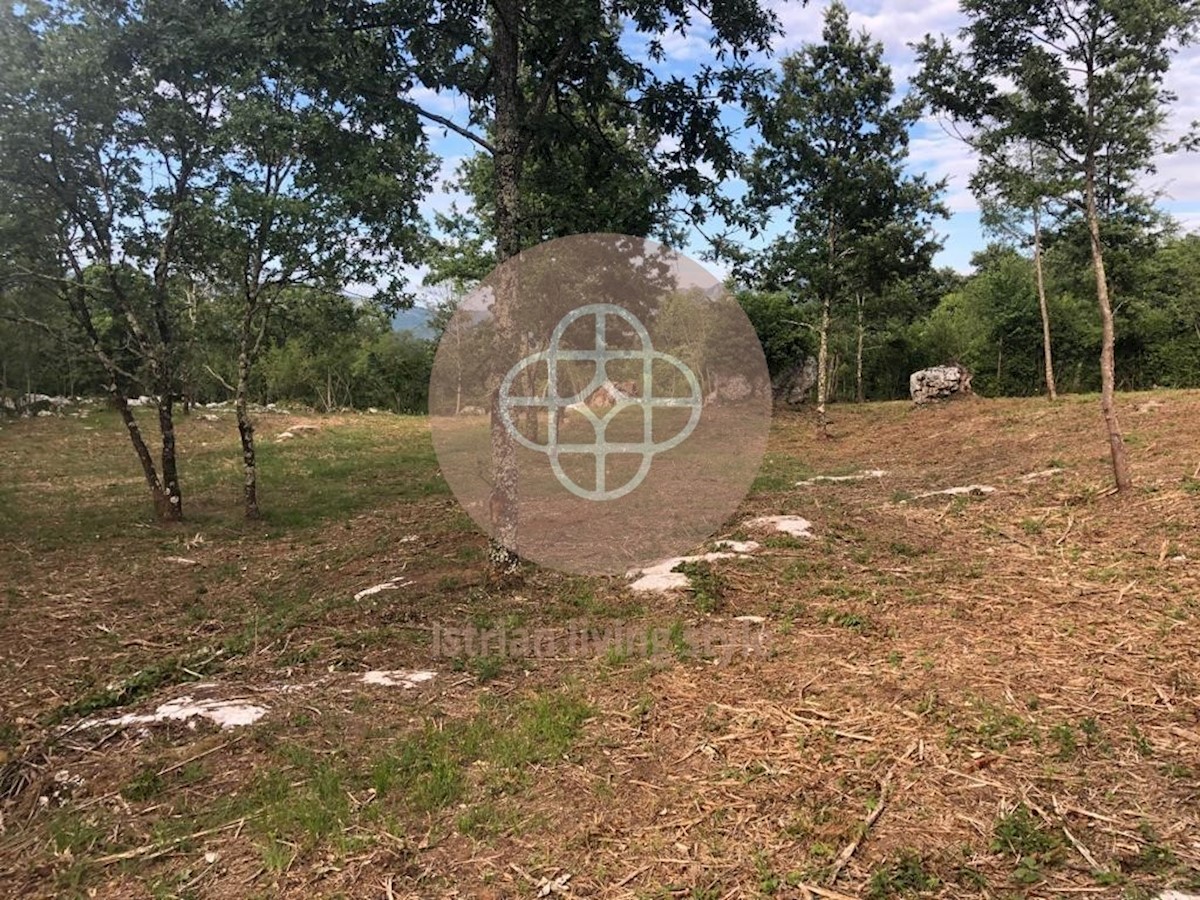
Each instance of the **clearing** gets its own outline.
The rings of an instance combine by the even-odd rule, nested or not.
[[[445,489],[423,418],[263,414],[260,423],[264,522],[240,522],[237,438],[231,413],[187,417],[179,426],[187,524],[167,529],[146,521],[148,501],[118,419],[109,413],[4,423],[0,441],[0,896],[191,897],[892,897],[1152,897],[1165,889],[1200,890],[1200,392],[1120,396],[1137,484],[1131,497],[1113,498],[1097,399],[967,400],[924,410],[902,403],[834,407],[833,440],[819,440],[808,417],[779,416],[756,488],[727,527],[682,567],[688,590],[634,593],[627,578],[584,578],[531,570],[519,584],[495,587],[484,578],[486,543]],[[497,652],[451,656],[438,626],[577,633],[580,627],[656,636],[656,644],[521,659]],[[688,638],[699,630],[753,637],[753,652],[701,652]],[[783,516],[806,520],[812,535],[753,527],[750,520]]]

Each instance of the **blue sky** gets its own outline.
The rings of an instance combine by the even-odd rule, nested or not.
[[[910,168],[936,179],[948,178],[948,188],[944,198],[953,215],[938,227],[946,241],[936,263],[967,271],[972,253],[984,245],[976,204],[966,187],[975,164],[971,152],[949,133],[943,123],[931,118],[918,123],[911,134]],[[909,45],[929,33],[954,34],[963,22],[956,0],[847,0],[852,27],[865,30],[882,43],[899,90],[903,92],[916,67]],[[1142,188],[1164,193],[1160,206],[1178,219],[1187,230],[1200,230],[1200,154],[1172,156],[1158,162],[1158,171],[1147,178]],[[1200,48],[1193,47],[1177,55],[1167,85],[1179,95],[1166,128],[1169,134],[1180,134],[1191,121],[1200,120]],[[812,2],[808,6],[777,0],[771,3],[782,23],[786,34],[777,42],[772,62],[810,42],[819,41],[826,2]],[[434,149],[443,159],[438,188],[425,203],[427,213],[448,209],[453,202],[465,207],[470,201],[450,190],[448,185],[459,162],[474,151],[471,143],[436,126],[429,127]],[[663,68],[664,74],[687,74],[710,55],[702,28],[683,39],[673,34],[665,39],[668,58]],[[465,123],[466,103],[450,96],[420,90],[413,97],[426,108]],[[706,244],[695,234],[684,251],[699,258]],[[748,147],[753,136],[744,133],[738,138],[741,146]],[[787,226],[785,221],[776,221],[775,231]],[[719,266],[708,266],[720,274]]]

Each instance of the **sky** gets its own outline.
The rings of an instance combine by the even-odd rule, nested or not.
[[[910,170],[926,174],[933,180],[948,179],[944,200],[952,215],[937,227],[946,242],[935,263],[967,272],[972,254],[987,242],[980,226],[977,206],[967,187],[976,162],[968,148],[950,133],[947,124],[931,117],[920,121],[910,135]],[[846,0],[854,30],[864,29],[883,46],[900,94],[917,67],[910,45],[928,33],[954,35],[964,22],[956,0]],[[1161,192],[1160,208],[1174,216],[1186,230],[1200,230],[1200,154],[1181,154],[1157,161],[1157,172],[1147,176],[1141,187],[1146,191]],[[1166,86],[1178,95],[1166,127],[1167,135],[1180,135],[1192,121],[1200,120],[1200,47],[1191,47],[1176,56]],[[428,127],[433,149],[442,159],[437,188],[424,204],[427,215],[447,210],[456,202],[460,208],[469,206],[469,199],[453,191],[449,185],[460,162],[474,151],[470,143],[438,126]],[[772,65],[783,55],[819,40],[826,3],[814,0],[806,6],[785,0],[767,0],[780,19],[785,35],[776,42]],[[701,28],[684,38],[672,35],[666,39],[667,59],[661,73],[686,75],[711,55]],[[412,98],[427,109],[465,124],[466,105],[449,95],[418,90]],[[695,232],[682,251],[700,259],[707,245]],[[753,135],[741,132],[736,140],[741,148],[749,148]],[[717,275],[725,275],[719,264],[705,263]],[[773,231],[786,227],[786,221],[775,221]]]

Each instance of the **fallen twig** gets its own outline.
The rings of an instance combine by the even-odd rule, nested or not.
[[[180,769],[188,764],[234,744],[243,739],[240,737],[233,740],[225,742],[193,755],[181,761],[162,769],[156,773],[160,777]]]
[[[154,858],[169,852],[179,845],[203,837],[214,834],[234,828],[239,828],[245,823],[245,816],[239,820],[172,839],[164,843],[151,844],[118,853],[108,855],[91,861],[95,865],[103,866],[122,861],[138,858]]]
[[[1103,871],[1101,866],[1087,848],[1078,840],[1074,836],[1064,824],[1062,830],[1070,842],[1079,853],[1095,871]]]
[[[900,764],[909,758],[918,745],[914,742],[900,758],[895,761],[888,771],[880,781],[879,800],[875,807],[871,810],[856,837],[842,849],[834,863],[827,881],[831,885],[835,882],[842,870],[853,856],[871,828],[882,814],[887,802],[887,795],[892,779],[897,768]]]

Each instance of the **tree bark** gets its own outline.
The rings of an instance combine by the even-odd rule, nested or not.
[[[164,490],[150,452],[141,433],[140,428],[123,392],[118,386],[114,377],[109,383],[108,390],[127,430],[132,444],[137,455],[154,504],[156,517],[163,519],[167,519],[170,506],[167,495]]]
[[[856,357],[856,402],[860,404],[865,403],[865,394],[863,370],[864,341],[865,333],[863,295],[859,292],[856,296],[857,306],[857,334]]]
[[[1094,164],[1089,164],[1085,177],[1085,206],[1090,238],[1092,259],[1102,324],[1102,346],[1100,363],[1102,384],[1101,395],[1101,409],[1107,430],[1116,485],[1119,492],[1126,493],[1133,488],[1126,450],[1115,405],[1115,329],[1103,255],[1099,218],[1096,200]]]
[[[152,497],[156,516],[161,520],[172,519],[172,507],[170,499],[156,468],[151,454],[119,381],[121,370],[117,363],[104,349],[85,299],[72,297],[69,292],[65,298],[68,307],[85,334],[93,353],[108,375],[107,389],[125,426]],[[181,503],[176,503],[175,516],[182,515]]]
[[[239,353],[235,397],[236,416],[242,453],[244,479],[243,488],[244,516],[249,520],[260,519],[257,491],[256,451],[254,441],[254,426],[248,411],[248,391],[252,363],[251,338],[253,307],[249,307],[244,317]]]
[[[496,183],[495,226],[498,262],[502,265],[520,253],[520,184],[524,140],[522,132],[518,34],[520,13],[519,0],[492,0],[492,54],[495,106],[494,170]],[[493,482],[489,505],[489,515],[492,533],[490,558],[493,574],[502,576],[513,573],[518,565],[518,479],[515,442],[504,425],[499,408],[499,384],[509,364],[505,351],[515,346],[517,334],[512,315],[517,287],[515,275],[510,269],[501,272],[496,288],[497,295],[494,307],[495,347],[492,381],[490,434]]]
[[[831,307],[830,298],[827,296],[822,299],[822,312],[819,330],[817,404],[818,420],[822,434],[827,434],[826,402],[828,389],[828,336],[830,323]]]
[[[1043,333],[1043,345],[1046,386],[1049,398],[1052,402],[1057,400],[1057,389],[1053,361],[1051,328],[1044,276],[1039,206],[1035,204],[1033,212],[1034,246],[1034,266]]]
[[[158,416],[161,439],[161,461],[163,490],[167,504],[159,517],[168,521],[181,521],[183,517],[182,498],[178,475],[176,457],[176,443],[173,419],[173,406],[174,398],[169,385],[165,385],[165,390],[161,390],[158,399]]]

